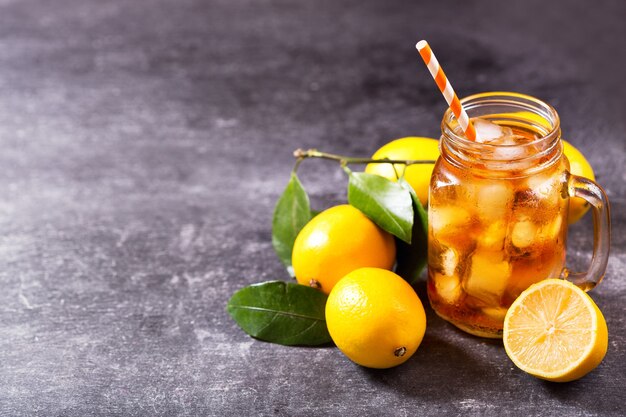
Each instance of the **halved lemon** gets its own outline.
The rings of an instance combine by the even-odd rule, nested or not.
[[[558,279],[548,279],[532,285],[519,296],[510,307],[505,317],[503,333],[503,339],[506,353],[518,368],[538,378],[556,382],[567,382],[581,378],[599,365],[606,353],[608,344],[608,331],[604,317],[590,296],[570,282]]]

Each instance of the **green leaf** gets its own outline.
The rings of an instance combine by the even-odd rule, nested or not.
[[[348,194],[348,202],[360,210],[380,227],[404,241],[410,244],[414,215],[410,192],[397,183],[377,175],[360,172],[352,172],[349,177]]]
[[[402,187],[409,191],[412,199],[415,216],[412,231],[412,243],[408,244],[399,240],[396,241],[397,257],[396,273],[401,276],[412,285],[416,283],[427,262],[428,215],[421,203],[415,192],[410,185],[405,179],[401,178],[398,182]]]
[[[313,216],[312,215],[308,196],[296,174],[292,172],[290,180],[281,196],[277,202],[274,212],[272,226],[272,243],[276,253],[293,278],[294,274],[291,260],[293,245],[296,238],[301,229],[308,223]]]
[[[230,315],[247,334],[265,341],[286,345],[319,345],[333,341],[328,332],[325,319],[325,307],[327,296],[318,290],[306,286],[278,281],[271,281],[246,287],[234,293],[228,303],[227,308]]]

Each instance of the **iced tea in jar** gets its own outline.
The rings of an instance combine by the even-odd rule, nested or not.
[[[432,306],[438,315],[465,331],[479,336],[501,338],[504,317],[508,308],[521,292],[535,282],[549,278],[567,278],[586,290],[591,289],[603,278],[608,259],[610,234],[608,202],[602,189],[592,181],[569,174],[569,163],[563,153],[558,115],[552,107],[538,99],[517,93],[484,93],[465,98],[462,102],[477,130],[477,141],[466,139],[450,109],[444,115],[440,145],[441,155],[435,166],[431,180],[429,200],[428,277],[428,295]],[[568,204],[570,197],[582,197],[592,205],[594,214],[594,252],[589,272],[572,274],[565,268]]]

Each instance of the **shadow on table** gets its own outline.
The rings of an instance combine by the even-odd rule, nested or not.
[[[425,281],[420,281],[413,287],[424,304],[427,318],[427,329],[423,340],[417,352],[406,362],[398,367],[382,370],[362,368],[365,375],[375,384],[384,384],[388,389],[402,393],[407,396],[438,403],[470,398],[480,393],[481,387],[490,387],[498,384],[504,388],[508,385],[502,375],[502,364],[505,356],[501,340],[481,338],[467,334],[437,316],[429,305]]]
[[[437,316],[428,304],[424,289],[419,283],[416,289],[421,299],[426,301],[425,306],[428,324],[425,336],[417,352],[404,365],[384,370],[361,368],[364,375],[375,385],[383,385],[385,390],[395,391],[405,396],[419,399],[432,404],[444,404],[457,403],[447,410],[457,410],[466,401],[482,404],[507,404],[524,402],[530,407],[539,397],[553,406],[557,403],[600,415],[623,415],[623,410],[616,408],[614,399],[623,397],[623,386],[610,377],[613,359],[611,349],[601,366],[580,380],[568,383],[553,383],[534,378],[517,369],[508,358],[500,340],[476,337],[463,332]]]
[[[606,360],[611,358],[605,358],[605,362],[586,376],[579,380],[566,383],[559,383],[540,380],[536,381],[547,394],[561,403],[567,405],[576,407],[583,411],[605,416],[612,415],[624,415],[623,405],[621,406],[616,405],[616,398],[624,398],[624,386],[610,377],[610,366]]]
[[[426,300],[427,328],[424,338],[417,352],[406,362],[400,366],[382,370],[362,368],[367,377],[375,384],[383,384],[390,390],[400,392],[407,396],[421,399],[436,403],[458,400],[467,398],[482,385],[491,384],[503,378],[498,373],[499,360],[493,353],[503,351],[501,340],[482,339],[465,333],[438,317],[429,306],[425,293],[418,286],[417,291],[422,300]],[[468,386],[470,381],[473,386]]]

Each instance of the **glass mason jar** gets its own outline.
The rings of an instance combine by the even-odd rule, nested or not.
[[[479,117],[510,129],[516,139],[498,145],[469,141],[463,135],[450,109],[444,114],[440,144],[441,155],[434,168],[430,186],[429,205],[428,268],[428,295],[432,306],[438,315],[465,331],[478,336],[498,338],[502,335],[504,317],[508,308],[520,293],[534,283],[549,278],[567,278],[585,290],[593,288],[603,278],[608,260],[610,240],[609,208],[606,194],[595,182],[569,174],[569,163],[563,152],[558,115],[554,108],[538,99],[522,94],[503,92],[490,92],[467,97],[461,101],[470,118]],[[592,205],[594,225],[594,250],[590,268],[586,273],[571,273],[565,268],[568,204],[570,197],[581,197]]]

